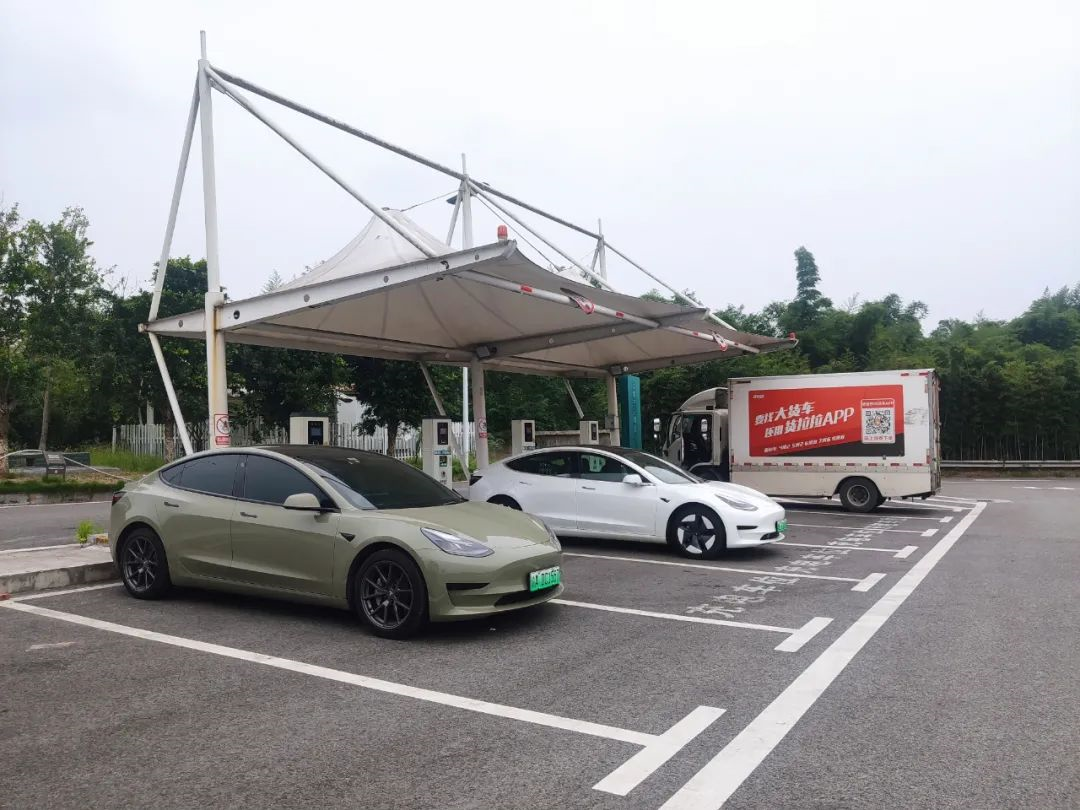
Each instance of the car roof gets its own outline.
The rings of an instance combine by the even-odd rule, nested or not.
[[[298,460],[315,462],[354,459],[361,457],[372,460],[395,460],[382,453],[337,446],[296,444],[285,444],[281,445],[260,445],[250,449],[264,450],[276,453]]]

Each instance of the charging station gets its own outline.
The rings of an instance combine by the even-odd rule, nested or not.
[[[328,416],[318,414],[300,413],[292,413],[290,417],[289,443],[295,445],[328,445],[330,441],[330,420]]]
[[[579,422],[579,443],[582,445],[599,445],[599,425],[597,421],[593,420],[583,420]]]
[[[530,419],[520,419],[511,421],[511,451],[512,455],[517,455],[534,450],[536,447],[535,430],[535,421]]]
[[[452,454],[450,442],[451,424],[449,419],[441,418],[428,418],[421,421],[421,448],[423,472],[448,487],[452,486]]]

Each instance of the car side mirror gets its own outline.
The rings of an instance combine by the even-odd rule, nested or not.
[[[639,486],[645,485],[646,483],[640,475],[636,473],[631,473],[624,476],[621,483],[632,485]]]
[[[311,493],[297,493],[287,497],[283,504],[284,508],[288,509],[304,511],[322,511],[322,507],[317,497]]]

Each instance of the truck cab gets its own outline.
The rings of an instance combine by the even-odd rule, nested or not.
[[[672,416],[663,442],[663,454],[668,460],[707,480],[729,481],[727,388],[717,387],[700,392],[687,400]]]

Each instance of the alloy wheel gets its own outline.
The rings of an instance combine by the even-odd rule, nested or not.
[[[360,585],[360,600],[365,616],[375,625],[386,630],[396,629],[408,619],[413,608],[414,596],[411,582],[406,571],[398,564],[390,560],[380,560],[365,572]]]
[[[694,555],[702,555],[712,550],[717,541],[717,532],[716,527],[710,517],[701,513],[693,512],[684,516],[676,525],[675,535],[680,546],[687,552]]]
[[[160,569],[160,560],[157,550],[149,537],[139,535],[131,538],[129,542],[125,544],[123,556],[123,573],[125,581],[133,591],[140,594],[149,591],[154,585],[157,580]]]

